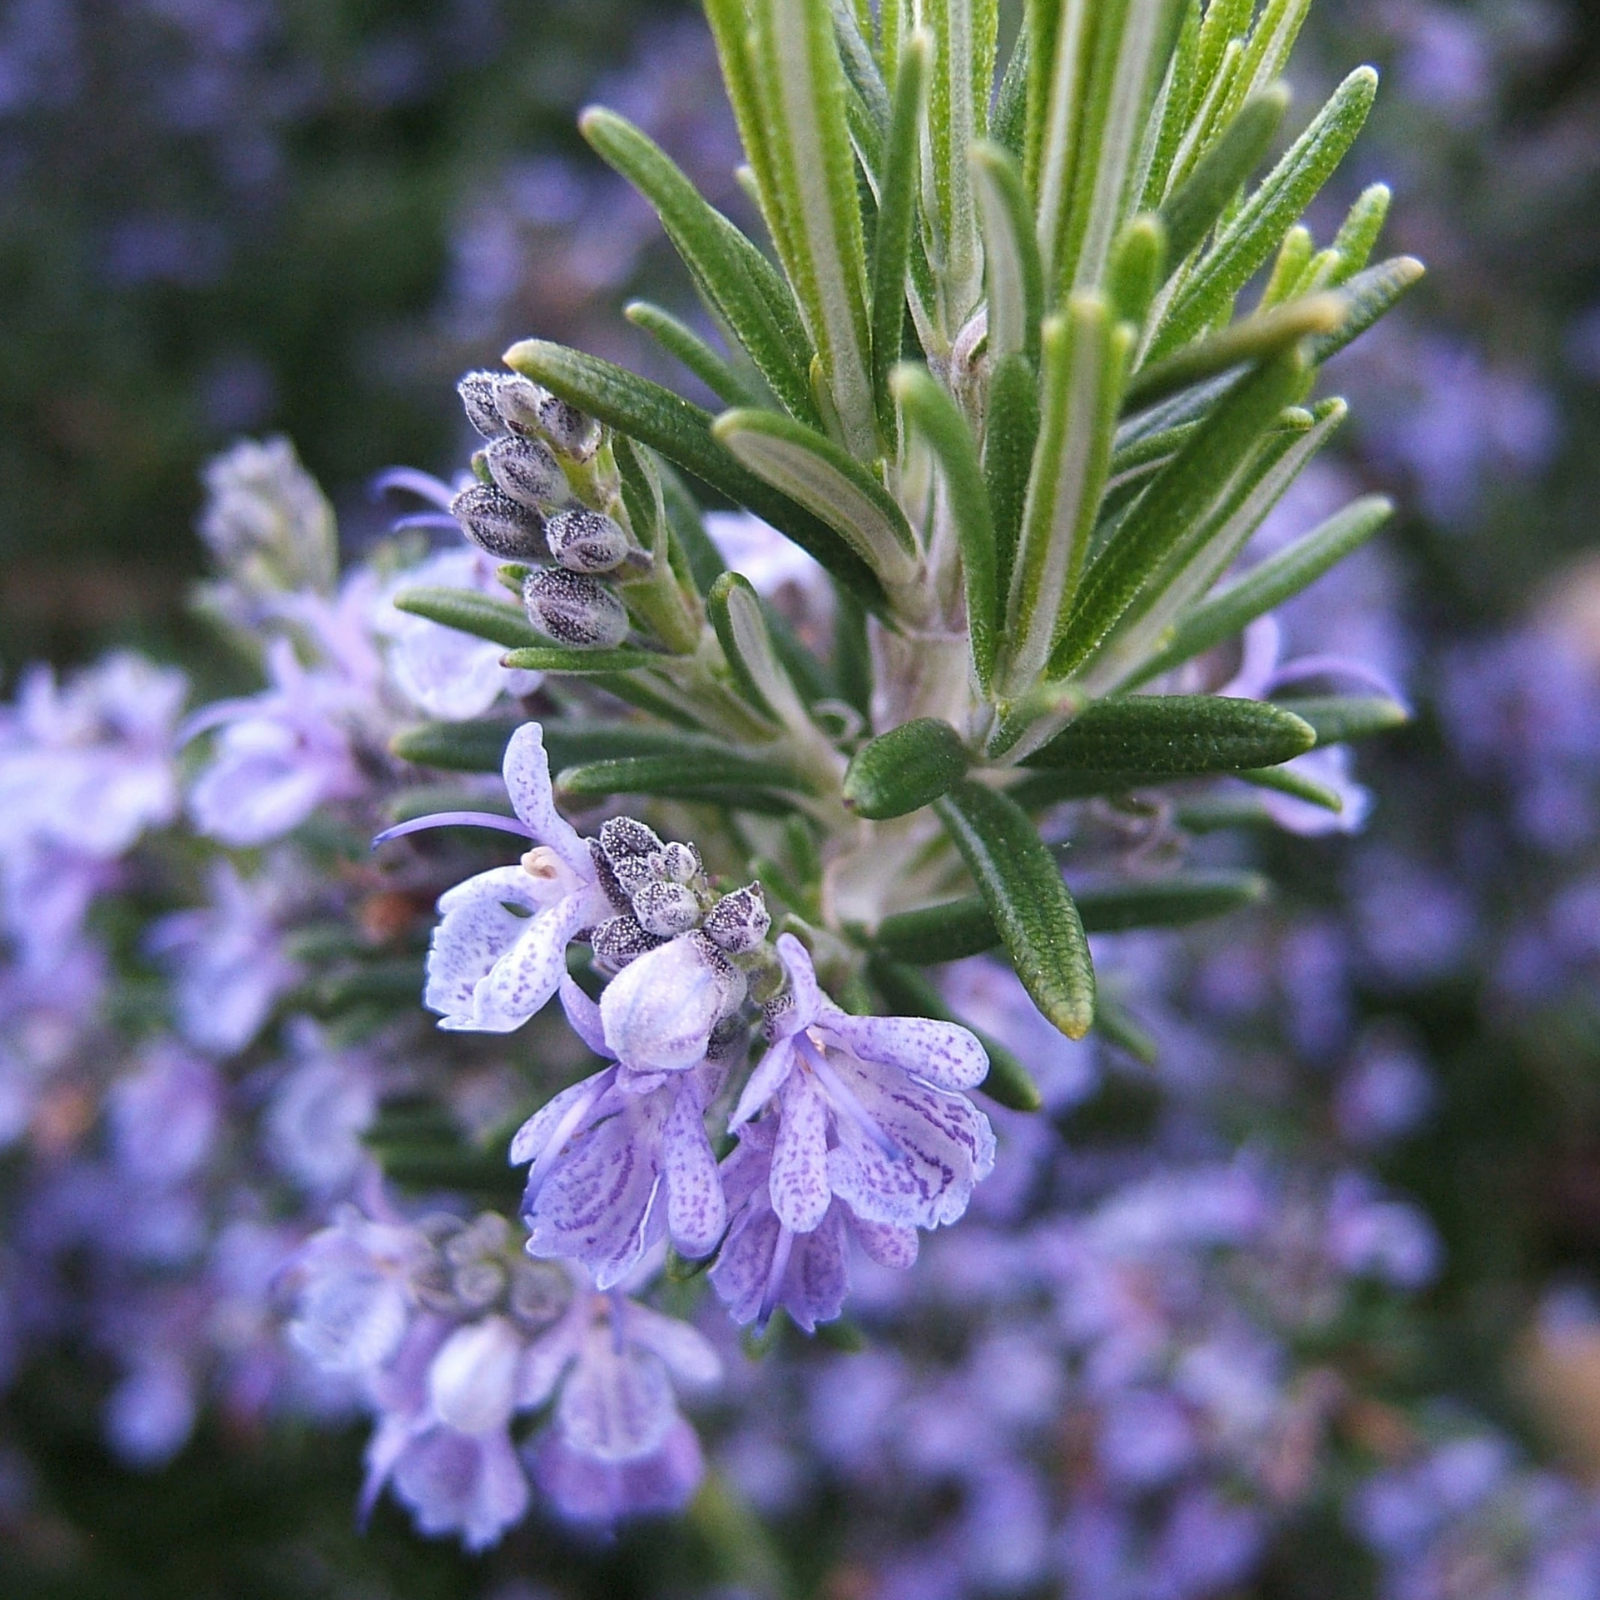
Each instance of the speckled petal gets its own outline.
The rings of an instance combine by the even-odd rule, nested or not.
[[[782,1038],[772,1045],[752,1073],[746,1084],[729,1122],[729,1131],[736,1131],[749,1122],[782,1088],[794,1066],[795,1048],[790,1039]]]
[[[608,1045],[619,1060],[638,1071],[683,1071],[698,1064],[705,1056],[711,1031],[724,1012],[728,991],[722,976],[689,937],[675,939],[635,959],[605,988],[599,1006]]]
[[[624,1111],[592,1126],[570,1142],[570,1150],[550,1169],[525,1216],[530,1232],[528,1251],[538,1257],[569,1257],[588,1266],[601,1290],[616,1284],[635,1266],[647,1247],[652,1208],[661,1178],[660,1138],[667,1108],[659,1095],[627,1102]]]
[[[557,1407],[557,1425],[567,1445],[576,1452],[603,1461],[622,1461],[644,1457],[659,1447],[678,1415],[666,1367],[656,1355],[625,1345],[618,1351],[608,1328],[600,1325],[590,1332],[577,1364],[564,1385]]]
[[[851,1214],[851,1226],[858,1241],[869,1258],[877,1264],[886,1268],[897,1270],[908,1270],[918,1258],[919,1237],[915,1228],[865,1221]]]
[[[606,1045],[598,1004],[587,995],[567,973],[563,972],[559,982],[560,1000],[569,1025],[587,1047],[595,1054],[605,1059],[612,1059],[612,1053]]]
[[[965,1212],[974,1185],[993,1169],[994,1137],[987,1118],[963,1096],[922,1084],[894,1068],[868,1063],[853,1064],[835,1062],[865,1107],[901,1153],[891,1160],[850,1120],[838,1118],[839,1145],[828,1153],[829,1179],[833,1192],[864,1220],[906,1227],[932,1228],[954,1222]]]
[[[507,1033],[522,1025],[551,999],[565,970],[566,947],[583,921],[583,907],[577,899],[563,900],[524,923],[522,932],[513,948],[500,958],[474,992],[472,1021],[458,1024],[448,1021],[441,1026]]]
[[[921,1077],[942,1088],[958,1090],[972,1089],[984,1080],[989,1066],[987,1055],[977,1038],[968,1029],[952,1023],[909,1017],[851,1016],[832,1006],[821,1024],[861,1059],[893,1066]]]
[[[625,1337],[631,1343],[658,1356],[665,1364],[675,1384],[691,1388],[704,1388],[716,1383],[722,1375],[722,1361],[712,1344],[690,1324],[630,1301],[625,1308]]]
[[[820,1225],[831,1201],[826,1134],[828,1105],[809,1073],[792,1074],[783,1091],[781,1120],[772,1158],[770,1192],[773,1208],[782,1223],[797,1233],[806,1233]]]
[[[735,1218],[709,1278],[735,1324],[744,1325],[752,1322],[758,1314],[767,1284],[780,1227],[779,1221],[767,1205],[754,1202]]]
[[[537,1160],[552,1137],[572,1112],[579,1112],[594,1102],[614,1080],[615,1068],[607,1068],[559,1092],[520,1127],[511,1142],[508,1159],[512,1166]]]
[[[528,929],[529,919],[505,910],[506,901],[534,912],[538,909],[531,895],[532,880],[518,867],[505,867],[480,874],[449,890],[438,902],[442,920],[434,931],[427,959],[424,1005],[444,1017],[443,1026],[470,1027],[475,989],[499,961]]]
[[[844,1227],[839,1206],[833,1206],[816,1230],[797,1240],[787,1268],[778,1299],[802,1331],[813,1332],[816,1323],[836,1319],[841,1313],[849,1282]]]
[[[673,1105],[663,1130],[661,1147],[667,1198],[667,1228],[674,1245],[685,1257],[696,1258],[706,1256],[715,1246],[726,1225],[726,1205],[715,1156],[705,1130],[703,1115],[692,1084],[681,1082],[663,1091],[672,1097]]]
[[[793,934],[783,933],[775,943],[790,979],[795,1004],[780,1019],[778,1026],[781,1035],[787,1036],[811,1024],[824,1009],[832,1009],[831,1004],[823,994],[817,982],[811,958],[804,946]]]
[[[593,877],[594,869],[587,845],[555,808],[547,755],[543,746],[542,727],[535,721],[518,728],[508,743],[503,762],[503,775],[509,798],[518,817],[532,829],[540,842],[550,847],[587,882]]]

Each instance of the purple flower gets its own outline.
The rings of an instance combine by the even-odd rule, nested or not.
[[[479,821],[536,841],[517,865],[483,872],[446,892],[437,903],[442,919],[435,931],[428,956],[424,1004],[441,1015],[441,1029],[508,1032],[520,1027],[552,997],[565,970],[565,949],[574,936],[612,913],[587,844],[556,811],[540,725],[528,722],[513,734],[504,757],[504,779],[518,821],[460,813],[421,819],[380,835],[380,840],[451,820]]]
[[[745,977],[704,934],[690,931],[636,957],[605,988],[599,1006],[599,1017],[608,1051],[640,1071],[682,1072],[704,1059],[715,1026],[738,1009],[745,996]]]
[[[285,955],[278,920],[300,877],[292,861],[279,858],[255,878],[243,879],[231,861],[221,861],[213,865],[208,877],[209,904],[162,918],[151,927],[146,946],[172,974],[178,1029],[190,1044],[221,1056],[234,1055],[253,1040],[279,998],[299,980],[300,968]]]
[[[377,600],[373,620],[374,632],[388,641],[387,666],[395,687],[406,700],[431,717],[458,721],[484,715],[505,692],[518,697],[532,692],[541,681],[541,675],[501,667],[502,647],[394,608],[395,595],[413,587],[434,586],[474,590],[503,600],[505,593],[495,576],[495,563],[477,550],[460,549],[438,553],[402,572]]]
[[[709,1277],[735,1322],[763,1324],[780,1305],[803,1331],[812,1332],[816,1324],[839,1317],[849,1286],[848,1246],[852,1237],[877,1264],[894,1269],[907,1269],[917,1260],[918,1240],[915,1227],[863,1221],[841,1200],[832,1200],[820,1222],[808,1231],[798,1232],[783,1223],[775,1212],[771,1196],[772,1152],[779,1133],[778,1118],[768,1117],[742,1127],[738,1149],[723,1163],[721,1178],[733,1222]]]
[[[918,1018],[851,1016],[822,994],[807,951],[792,934],[777,941],[792,987],[792,1001],[769,1021],[770,1048],[747,1082],[729,1126],[738,1130],[769,1104],[777,1106],[779,1123],[771,1156],[770,1198],[780,1224],[797,1234],[819,1228],[834,1196],[844,1201],[860,1219],[900,1227],[933,1228],[956,1221],[965,1211],[974,1186],[993,1169],[994,1138],[987,1120],[960,1091],[979,1085],[987,1071],[987,1057],[974,1035],[954,1024]]]
[[[664,1229],[683,1256],[704,1257],[715,1247],[725,1227],[726,1209],[715,1157],[704,1127],[704,1108],[720,1087],[725,1068],[702,1059],[695,1069],[673,1073],[641,1072],[621,1061],[562,1091],[521,1127],[510,1146],[512,1164],[532,1161],[522,1208],[533,1256],[577,1259],[594,1274],[598,1289],[607,1289],[629,1275]],[[563,973],[559,984],[562,1004],[572,1028],[597,1055],[611,1056],[601,1028],[600,1009]]]

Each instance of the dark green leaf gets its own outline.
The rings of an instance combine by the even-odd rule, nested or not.
[[[1279,697],[1274,703],[1305,721],[1314,729],[1319,746],[1349,741],[1404,726],[1410,719],[1406,706],[1385,696],[1330,696],[1298,698]]]
[[[721,355],[681,320],[657,305],[640,300],[624,306],[624,317],[653,337],[726,404],[738,406],[761,406],[767,398],[756,385],[746,381],[727,359]]]
[[[734,788],[805,790],[805,783],[784,765],[751,757],[734,748],[711,741],[684,741],[684,750],[668,755],[633,756],[592,761],[560,770],[556,780],[557,790],[573,797],[598,798],[616,794],[692,796],[701,791]]]
[[[534,629],[521,609],[475,591],[425,586],[402,591],[393,601],[397,609],[509,648],[532,647],[543,643],[543,636]]]
[[[1067,1037],[1082,1038],[1092,1023],[1094,1007],[1094,973],[1082,922],[1054,859],[1029,818],[1006,796],[977,782],[962,781],[936,803],[940,819],[960,851],[980,891],[1020,980],[1044,1016]]]
[[[844,776],[842,793],[845,804],[864,818],[884,820],[908,814],[934,802],[967,773],[969,756],[956,730],[947,723],[932,717],[910,721],[868,742],[854,755]]]
[[[1039,424],[1038,381],[1026,357],[1019,353],[1003,358],[992,374],[983,458],[984,475],[994,534],[996,603],[1009,592]]]
[[[623,673],[659,665],[669,658],[647,652],[625,648],[607,649],[575,649],[549,643],[511,650],[501,658],[503,666],[554,674],[600,674]]]

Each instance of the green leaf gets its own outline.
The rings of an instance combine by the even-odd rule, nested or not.
[[[497,772],[501,770],[506,743],[521,721],[468,721],[464,722],[426,722],[400,731],[390,739],[390,750],[397,758],[414,764],[446,770],[474,772]]]
[[[1000,1043],[954,1014],[944,1003],[939,991],[923,975],[896,963],[876,959],[871,962],[871,974],[886,1004],[895,1014],[926,1017],[959,1024],[975,1034],[989,1058],[989,1070],[979,1086],[988,1097],[1010,1109],[1025,1112],[1039,1111],[1043,1103],[1038,1087],[1016,1056]]]
[[[830,0],[754,0],[751,11],[757,79],[770,129],[767,146],[785,223],[777,241],[801,305],[848,452],[871,460],[877,453],[866,299],[865,248],[846,113],[844,76],[834,38]]]
[[[891,121],[890,95],[863,31],[863,26],[851,9],[848,0],[833,0],[834,29],[846,81],[847,116],[857,156],[877,197],[882,195],[882,156]]]
[[[898,504],[872,475],[836,443],[790,419],[765,410],[738,410],[725,413],[713,425],[714,436],[743,466],[832,527],[891,586],[910,582],[918,569],[916,542]]]
[[[1327,696],[1323,697],[1279,697],[1273,703],[1306,721],[1315,730],[1318,746],[1344,742],[1391,730],[1406,725],[1411,715],[1403,704],[1386,696]]]
[[[623,314],[632,323],[647,332],[726,404],[740,406],[761,406],[766,398],[756,386],[746,381],[732,365],[683,322],[664,309],[648,301],[636,300],[625,306]]]
[[[1314,257],[1314,241],[1310,230],[1302,225],[1296,225],[1285,234],[1267,284],[1256,310],[1262,311],[1291,300],[1311,270]]]
[[[1067,209],[1074,177],[1097,8],[1090,0],[1028,0],[1025,14],[1030,41],[1025,180],[1038,216],[1040,249],[1048,295],[1054,300],[1062,275]]]
[[[1025,356],[1019,353],[1001,359],[991,376],[983,456],[984,478],[994,535],[995,592],[998,600],[1009,595],[1039,425],[1038,384],[1034,370]]]
[[[861,816],[872,820],[885,820],[903,816],[929,805],[965,776],[970,757],[957,731],[946,722],[933,718],[920,718],[901,725],[867,742],[851,759],[843,780],[842,795],[845,805]]]
[[[971,432],[952,399],[922,367],[903,365],[895,369],[893,390],[910,423],[927,441],[939,463],[961,554],[972,659],[980,690],[988,693],[996,659],[1001,618],[995,568],[995,539],[984,476]]]
[[[1028,767],[1048,770],[1059,780],[1055,791],[1062,796],[1111,792],[1155,782],[1276,765],[1314,747],[1317,735],[1307,722],[1268,703],[1241,698],[1202,695],[1131,696],[1095,703],[1023,763]]]
[[[1366,267],[1386,220],[1392,196],[1387,184],[1377,183],[1366,188],[1352,205],[1332,244],[1332,248],[1339,256],[1339,265],[1332,280],[1335,285],[1344,283]]]
[[[1183,184],[1165,200],[1159,211],[1169,237],[1168,266],[1173,271],[1199,246],[1267,152],[1291,100],[1287,86],[1275,85],[1247,102]]]
[[[512,649],[500,659],[502,666],[545,673],[583,675],[625,673],[645,668],[661,666],[672,658],[648,652],[626,648],[604,649],[577,649],[547,643],[529,647]]]
[[[1054,859],[1027,816],[1006,795],[966,779],[935,803],[942,823],[959,850],[987,906],[1021,982],[1044,1016],[1067,1037],[1083,1038],[1092,1023],[1094,1010],[1094,972],[1082,923]]]
[[[558,792],[575,797],[600,798],[616,794],[691,796],[704,791],[746,788],[805,792],[805,781],[783,764],[751,757],[736,748],[711,741],[685,738],[681,751],[666,755],[620,757],[592,761],[560,770],[555,781]]]
[[[1001,145],[980,141],[969,155],[981,215],[988,288],[988,349],[995,363],[1020,350],[1036,365],[1039,358],[1040,327],[1044,308],[1044,281],[1033,215],[1021,174],[1011,155]]]
[[[1276,767],[1240,771],[1237,776],[1252,785],[1275,791],[1306,802],[1335,814],[1341,814],[1344,808],[1344,798],[1337,790],[1292,767]]]
[[[1134,187],[1142,141],[1153,101],[1176,41],[1179,15],[1175,0],[1099,0],[1094,55],[1086,96],[1069,218],[1059,269],[1063,288],[1070,272],[1071,286],[1078,291],[1102,286],[1112,246],[1129,211],[1129,191]]]
[[[504,359],[508,365],[589,414],[645,444],[785,534],[855,593],[869,610],[880,611],[885,604],[881,586],[869,567],[822,521],[772,489],[728,454],[711,435],[712,416],[668,390],[609,362],[544,341],[528,340],[511,347]]]
[[[1232,94],[1232,103],[1236,106],[1277,78],[1287,64],[1294,43],[1309,10],[1310,0],[1268,0],[1250,35]]]
[[[724,572],[713,585],[707,599],[708,611],[729,668],[742,696],[762,714],[778,724],[797,725],[806,719],[798,694],[776,651],[760,599],[750,582],[737,572]]]
[[[758,251],[729,220],[707,203],[673,161],[645,134],[611,111],[591,107],[580,119],[580,129],[595,151],[650,202],[701,291],[721,315],[784,405],[796,416],[816,421],[804,367],[805,333],[786,290]]]
[[[705,530],[698,505],[678,474],[664,463],[660,463],[659,472],[664,505],[671,535],[696,591],[704,595],[726,566],[724,558]]]
[[[1157,106],[1159,121],[1153,116],[1146,134],[1145,172],[1139,202],[1140,210],[1155,211],[1168,189],[1172,171],[1189,119],[1195,85],[1201,28],[1200,0],[1181,0],[1178,37]]]
[[[1367,541],[1393,513],[1393,503],[1381,496],[1367,496],[1351,504],[1298,541],[1256,565],[1240,579],[1190,613],[1179,626],[1170,644],[1140,668],[1139,681],[1146,681],[1233,637],[1250,622],[1287,601]]]
[[[543,642],[543,636],[534,629],[522,610],[476,591],[430,586],[403,590],[393,601],[396,609],[507,647],[535,646]]]
[[[1227,226],[1219,234],[1177,296],[1149,354],[1156,360],[1181,347],[1223,312],[1231,300],[1265,261],[1344,157],[1364,123],[1376,93],[1377,73],[1363,66],[1345,80],[1310,125]]]
[[[1146,927],[1180,927],[1225,915],[1264,898],[1269,886],[1266,879],[1254,873],[1220,872],[1187,874],[1084,891],[1075,896],[1079,915],[1086,933],[1117,932]],[[962,959],[989,951],[1001,940],[983,897],[973,896],[887,917],[877,927],[874,944],[897,961],[926,965]]]
[[[901,53],[880,185],[880,203],[874,242],[871,337],[873,379],[882,436],[887,441],[898,442],[898,430],[887,379],[901,352],[906,308],[906,278],[916,213],[920,124],[925,95],[929,48],[926,36],[918,32],[907,39]]]
[[[1348,309],[1344,297],[1333,292],[1309,295],[1240,320],[1210,338],[1200,340],[1164,360],[1145,367],[1129,382],[1124,397],[1124,410],[1140,409],[1238,366],[1261,362],[1309,337],[1334,333],[1342,327]]]
[[[1076,593],[1109,462],[1113,420],[1131,340],[1125,327],[1112,328],[1107,302],[1100,295],[1074,295],[1064,317],[1051,317],[1044,326],[1041,422],[1027,494],[1020,543],[1008,599],[1006,632],[1011,648],[1005,679],[1006,691],[1012,698],[1030,688],[1049,658],[1061,617]]]
[[[1143,214],[1132,219],[1119,238],[1113,251],[1108,276],[1108,293],[1117,319],[1141,326],[1151,307],[1163,275],[1167,249],[1165,230],[1160,218],[1152,214]]]
[[[1128,608],[1086,676],[1098,694],[1149,680],[1148,659],[1234,562],[1252,535],[1309,461],[1340,425],[1347,409],[1342,399],[1319,402],[1314,413],[1295,408],[1285,411],[1245,465],[1224,486],[1209,507],[1204,507]]]
[[[1270,360],[1231,390],[1144,492],[1119,529],[1086,571],[1076,605],[1050,664],[1050,677],[1063,678],[1080,665],[1105,639],[1145,584],[1244,462],[1281,409],[1296,398],[1305,384],[1305,364],[1292,352]]]
[[[1324,363],[1373,325],[1408,291],[1425,275],[1423,263],[1412,257],[1397,257],[1357,274],[1343,284],[1340,291],[1347,303],[1346,317],[1340,329],[1312,341],[1311,357],[1318,364]]]
[[[945,338],[952,341],[979,300],[983,262],[968,154],[976,140],[985,135],[995,60],[997,13],[996,0],[943,0],[938,4],[920,8],[924,26],[930,28],[935,44],[926,125],[924,208],[928,253],[938,289],[938,319]]]
[[[1160,1051],[1153,1037],[1121,1003],[1112,997],[1105,997],[1097,1005],[1095,1024],[1096,1033],[1146,1066],[1155,1065]]]
[[[992,139],[1007,150],[1020,163],[1024,159],[1030,51],[1030,40],[1027,22],[1024,18],[1015,40],[996,98],[990,129]]]

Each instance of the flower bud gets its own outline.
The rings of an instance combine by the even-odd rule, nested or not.
[[[519,374],[501,374],[498,379],[495,395],[496,406],[504,428],[523,436],[536,435],[539,431],[539,409],[541,402],[549,398],[548,392]]]
[[[697,848],[691,843],[682,843],[674,841],[663,845],[659,852],[658,876],[664,880],[682,884],[690,883],[702,871],[702,862]]]
[[[660,838],[648,826],[630,817],[610,818],[601,826],[599,840],[618,885],[626,895],[631,896],[658,876],[653,862],[663,848]]]
[[[523,586],[523,603],[534,626],[558,643],[581,648],[604,648],[617,646],[626,638],[630,626],[626,609],[615,594],[590,577],[557,568],[546,568],[530,573]]]
[[[631,962],[664,942],[661,938],[645,931],[631,913],[601,921],[591,932],[590,941],[596,965],[609,973],[619,972]]]
[[[575,508],[551,517],[546,526],[546,535],[553,558],[562,568],[579,573],[602,573],[612,571],[627,558],[629,547],[628,538],[622,527],[607,515],[585,508]]]
[[[620,1060],[639,1071],[676,1071],[692,1067],[705,1057],[714,1027],[739,1007],[745,992],[744,978],[702,934],[691,933],[673,939],[634,962],[602,992],[600,1007],[606,1042]]]
[[[602,435],[600,423],[556,396],[545,395],[537,405],[538,430],[563,454],[580,462],[590,460],[599,449]]]
[[[650,933],[669,938],[688,931],[697,925],[700,919],[699,903],[692,890],[677,882],[653,881],[644,885],[633,897],[634,913],[640,925]]]
[[[486,1434],[504,1427],[514,1411],[516,1378],[524,1347],[521,1339],[505,1317],[493,1316],[457,1329],[440,1348],[428,1369],[428,1393],[435,1416],[447,1425],[467,1434]]]
[[[502,375],[491,371],[477,371],[466,374],[458,383],[457,389],[470,424],[483,437],[492,438],[504,433],[506,426],[497,403],[498,390],[502,381]]]
[[[464,490],[452,500],[450,510],[469,539],[491,555],[504,560],[518,560],[542,556],[548,551],[543,534],[543,521],[538,512],[521,505],[497,488],[475,485]]]
[[[496,485],[510,498],[536,511],[565,503],[571,497],[567,481],[552,451],[541,440],[513,435],[505,435],[492,441],[483,453],[488,470]]]
[[[721,1066],[730,1066],[736,1063],[748,1049],[750,1037],[749,1025],[735,1012],[723,1018],[713,1029],[709,1037],[706,1055],[708,1061]]]
[[[758,882],[722,897],[705,918],[703,928],[705,935],[723,951],[735,954],[747,952],[756,948],[763,942],[771,925],[771,916],[766,907],[760,885]]]

